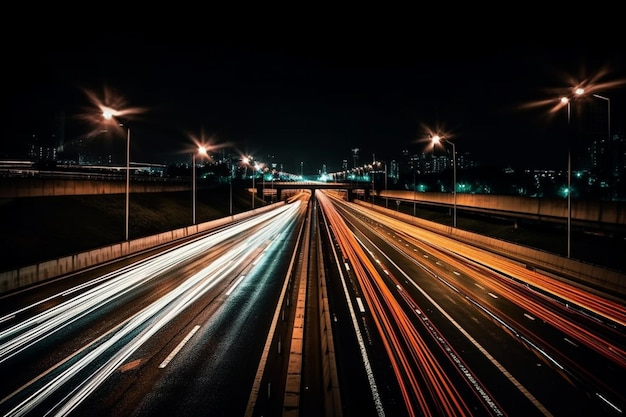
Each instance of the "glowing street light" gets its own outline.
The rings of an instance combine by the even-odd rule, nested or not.
[[[433,135],[431,138],[434,147],[439,143],[448,143],[452,146],[453,180],[453,227],[456,228],[457,226],[457,203],[456,166],[456,155],[455,144],[449,140],[438,135]]]
[[[104,119],[108,121],[117,119],[117,121],[121,127],[126,127],[127,133],[126,162],[126,177],[125,200],[125,240],[129,240],[129,197],[130,175],[130,145],[131,131],[129,126],[125,124],[118,118],[119,112],[110,108],[102,108],[102,114]]]
[[[196,151],[192,155],[192,193],[193,197],[192,208],[192,224],[195,225],[196,223]],[[208,155],[206,147],[200,145],[197,149],[197,154],[201,156],[206,156]]]

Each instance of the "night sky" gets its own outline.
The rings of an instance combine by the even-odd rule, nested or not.
[[[351,148],[359,148],[359,163],[370,163],[373,155],[382,160],[400,159],[403,148],[418,153],[428,146],[423,140],[430,131],[441,132],[456,144],[457,153],[467,153],[482,164],[510,165],[517,168],[564,168],[566,163],[566,111],[549,112],[574,83],[592,79],[607,86],[597,92],[611,99],[613,132],[624,134],[626,54],[624,47],[581,46],[575,42],[535,42],[530,45],[461,32],[447,37],[445,42],[418,27],[373,27],[363,24],[354,29],[293,23],[281,30],[273,27],[270,35],[261,20],[253,27],[222,24],[215,29],[216,16],[201,27],[186,27],[182,21],[173,26],[162,23],[133,27],[132,19],[91,26],[86,24],[57,32],[51,24],[41,37],[4,52],[11,57],[5,78],[3,138],[0,147],[11,148],[24,132],[40,130],[55,112],[63,111],[67,119],[66,142],[85,135],[89,128],[81,118],[94,109],[88,95],[113,98],[142,111],[127,120],[133,131],[132,161],[167,163],[188,160],[193,136],[262,160],[273,154],[286,171],[299,173],[302,160],[305,174],[319,171],[325,163],[329,173],[340,169],[342,159],[352,162]]]

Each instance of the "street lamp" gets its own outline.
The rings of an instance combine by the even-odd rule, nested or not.
[[[371,201],[371,205],[373,208],[374,203],[375,183],[375,168],[373,164],[369,164],[368,166],[370,169],[371,189],[370,187]]]
[[[449,140],[445,138],[443,138],[438,135],[434,135],[431,139],[433,144],[434,145],[445,142],[450,144],[452,146],[453,180],[453,227],[456,228],[457,226],[457,192],[456,187],[457,189],[456,180],[456,155],[455,144]]]
[[[230,215],[232,219],[233,211],[233,193],[232,182],[234,174],[233,173],[234,167],[231,160],[231,165],[229,182],[230,194]]]
[[[570,258],[571,254],[571,234],[572,212],[571,193],[572,195],[571,183],[572,171],[571,150],[572,146],[571,129],[571,102],[574,97],[584,95],[585,90],[581,87],[574,89],[574,93],[573,98],[567,97],[563,97],[560,99],[561,103],[567,105],[568,140],[568,152],[567,197],[567,209],[568,213],[567,218],[567,257]],[[610,117],[611,107],[609,98],[598,94],[592,94],[593,97],[607,101],[608,108],[607,111],[608,119],[607,123],[608,139],[607,146],[609,146],[611,141],[610,130]]]
[[[414,154],[412,162],[413,172],[413,202],[413,217],[417,216],[416,215],[416,159]]]
[[[566,104],[567,108],[567,120],[568,128],[567,137],[568,147],[567,170],[567,258],[570,258],[571,252],[571,220],[572,216],[571,197],[571,108],[570,99],[566,97],[561,97],[561,103]]]
[[[274,203],[274,196],[275,198],[274,189],[274,179],[275,181],[274,174],[274,168],[272,168],[271,173],[271,186],[272,190],[271,197],[271,203]]]
[[[126,127],[127,133],[126,160],[126,175],[125,198],[125,240],[129,240],[129,198],[130,176],[130,145],[131,131],[129,126],[118,119],[119,126]],[[105,108],[103,111],[103,116],[105,120],[109,121],[115,119],[118,112],[112,109]]]
[[[571,254],[571,234],[572,212],[572,203],[571,198],[572,190],[571,186],[572,170],[572,155],[571,112],[571,98],[567,97],[562,97],[560,100],[562,104],[567,104],[567,116],[568,130],[567,134],[568,148],[567,173],[567,258],[570,258]],[[580,96],[584,94],[584,88],[576,88],[574,91],[574,96]]]
[[[255,206],[254,201],[256,189],[255,188],[255,168],[253,164],[252,166],[252,159],[254,159],[250,156],[251,157],[245,157],[244,156],[243,161],[245,164],[250,166],[252,173],[252,202],[251,204],[252,206],[253,211]]]
[[[387,187],[387,163],[385,163],[384,176],[385,174],[385,208],[388,208],[388,204]]]
[[[267,167],[262,164],[259,166],[261,167],[262,181],[262,192],[263,204],[265,204],[265,175],[267,171]]]
[[[192,155],[192,196],[193,194],[192,201],[192,224],[195,225],[196,223],[196,154],[195,151]],[[199,146],[197,150],[197,155],[207,155],[207,149],[203,146]]]

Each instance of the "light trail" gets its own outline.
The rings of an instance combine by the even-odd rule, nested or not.
[[[107,338],[100,338],[86,349],[81,349],[82,355],[71,361],[63,360],[71,364],[40,387],[33,385],[34,381],[10,396],[14,396],[32,385],[34,389],[29,395],[6,413],[5,417],[23,416],[33,411],[49,397],[74,379],[89,366],[97,366],[96,370],[85,378],[75,382],[75,386],[70,388],[70,393],[46,414],[58,416],[66,416],[92,393],[140,347],[173,319],[226,277],[230,276],[236,267],[246,262],[248,255],[285,232],[298,214],[299,203],[293,203],[248,223],[246,229],[265,224],[246,239],[233,245],[230,250],[197,273],[183,281],[178,287],[140,311],[110,332]],[[23,327],[27,334],[37,334],[39,325],[47,330],[41,335],[49,335],[56,331],[53,326],[64,326],[107,302],[99,289],[108,297],[115,296],[119,293],[112,290],[113,285],[109,282],[104,282],[88,292],[86,296],[76,297],[81,301],[69,300],[47,317],[43,322],[30,323]],[[195,242],[181,247],[168,253],[166,258],[176,258],[166,262],[153,257],[144,264],[163,263],[175,266],[181,258],[185,259],[202,254],[210,245],[203,244],[203,238]],[[244,231],[242,224],[205,238],[211,242],[215,239],[224,240]],[[145,280],[143,268],[144,263],[139,263],[140,277],[120,291],[126,292]],[[8,340],[6,351],[15,353],[17,345],[25,349],[26,343],[13,344]],[[15,332],[7,331],[2,335],[6,339]],[[135,269],[131,268],[122,274],[123,277]],[[114,280],[118,285],[122,285],[118,278]],[[134,277],[130,275],[125,277],[129,281]],[[4,403],[10,398],[6,397],[0,403]],[[129,342],[122,342],[130,337]],[[107,356],[108,351],[113,355]]]
[[[41,341],[64,327],[132,291],[162,274],[175,268],[185,261],[199,256],[217,244],[265,222],[282,213],[293,213],[297,205],[286,205],[272,212],[251,219],[174,249],[165,254],[155,256],[126,267],[118,273],[110,273],[81,285],[81,288],[94,287],[81,295],[18,323],[0,332],[0,363],[32,345]],[[5,317],[16,317],[20,313],[57,297],[56,295],[6,315]],[[64,291],[62,295],[68,295],[73,291]]]
[[[540,293],[551,295],[553,299],[560,300],[564,305],[575,306],[581,313],[588,312],[610,323],[614,323],[622,328],[626,328],[626,304],[621,303],[589,291],[585,291],[575,286],[536,271],[531,271],[524,266],[478,248],[467,245],[460,245],[455,240],[441,235],[383,215],[360,205],[359,210],[366,212],[368,217],[380,224],[396,231],[396,236],[413,241],[418,240],[422,243],[457,257],[461,257],[466,260],[500,273],[512,279],[532,287]],[[449,249],[454,246],[454,253]]]
[[[339,215],[328,197],[318,191],[317,197],[344,255],[348,260],[360,285],[373,320],[377,328],[393,369],[409,415],[472,415],[471,410],[448,375],[437,360],[378,272],[374,262],[372,263],[361,245]],[[495,415],[502,415],[497,406],[490,411]],[[415,369],[420,372],[422,384],[418,380]]]
[[[492,298],[498,298],[497,294],[506,295],[507,299],[537,316],[544,322],[600,354],[619,368],[626,368],[626,351],[598,334],[565,317],[565,310],[576,307],[574,311],[597,324],[606,325],[599,317],[607,319],[609,323],[620,323],[625,308],[611,300],[587,292],[534,271],[529,271],[513,263],[507,263],[494,256],[493,263],[485,253],[476,260],[465,255],[473,249],[462,247],[451,240],[443,237],[425,239],[414,237],[420,234],[435,235],[429,232],[419,231],[414,226],[404,224],[402,231],[397,233],[405,240],[412,241],[414,245],[430,247],[441,252],[440,257],[447,258],[446,263],[467,272],[468,276],[476,277],[480,272],[480,280],[497,291],[490,292],[477,282],[473,285],[482,289]],[[585,384],[592,380],[595,388],[589,387],[590,392],[598,389],[613,393],[614,397],[623,401],[623,397],[618,388],[599,378],[559,351],[551,352],[540,345],[550,346],[524,327],[523,333],[507,322],[512,321],[501,311],[494,313],[465,294],[466,300],[503,327],[513,336],[536,352],[555,368]],[[621,408],[606,395],[595,392],[596,396],[612,408],[621,412]],[[399,252],[412,259],[412,252],[393,240],[388,239]],[[428,271],[457,293],[462,293],[441,276],[433,271]],[[582,305],[577,305],[561,302],[562,299],[576,300]],[[608,331],[620,333],[612,326],[605,326]],[[545,306],[560,306],[560,311]],[[535,277],[543,286],[535,286]],[[412,260],[422,268],[426,268],[416,260]],[[459,271],[455,270],[453,274],[460,277]],[[567,288],[562,295],[559,288]],[[584,313],[592,310],[594,315]],[[472,285],[466,281],[460,281],[468,285]],[[553,299],[545,294],[552,294]],[[552,292],[546,291],[549,286]],[[540,303],[537,297],[543,298]],[[619,333],[615,338],[621,338]]]
[[[359,321],[356,316],[354,307],[351,301],[346,280],[341,267],[336,268],[340,276],[342,287],[348,308],[359,347],[359,349],[365,369],[371,393],[375,406],[378,417],[384,417],[385,413],[378,387],[375,380],[372,367],[363,337],[359,325]],[[338,256],[335,246],[333,244],[332,249],[335,261],[338,266],[342,265],[348,273],[351,271],[349,262],[341,262],[342,257]],[[357,297],[357,304],[361,313],[365,313],[365,309],[361,299]],[[326,220],[325,222],[326,228],[326,232],[330,237],[329,222],[326,215],[322,209],[322,214]]]
[[[486,286],[496,289],[501,295],[506,295],[508,300],[523,309],[531,312],[545,322],[569,337],[601,355],[619,368],[626,368],[626,351],[621,347],[615,345],[596,333],[567,318],[564,314],[568,307],[538,292],[531,288],[483,266],[476,262],[472,262],[472,269],[463,264],[471,261],[464,258],[462,262],[448,249],[442,249],[441,257],[445,257],[447,263],[465,271],[467,275],[481,281],[485,286],[476,284],[484,291]],[[550,346],[529,329],[521,325],[517,328],[507,323],[516,321],[509,318],[500,309],[496,314],[466,294],[465,299],[479,308],[482,312],[504,328],[512,335],[543,357],[558,370],[588,385],[592,380],[594,388],[589,390],[603,390],[623,402],[623,394],[611,384],[596,376],[559,351],[552,348],[552,352],[544,346]],[[461,293],[459,289],[454,287],[450,281],[431,271],[431,274],[456,292]],[[612,408],[620,408],[607,399],[607,394],[597,395],[610,404]],[[604,324],[594,317],[584,315],[580,316],[599,324]],[[410,257],[410,253],[405,251],[401,245],[394,246]],[[617,330],[610,326],[606,328],[613,333]],[[497,298],[492,292],[486,291],[489,296]],[[406,235],[405,239],[412,239]],[[541,303],[537,298],[541,297]]]
[[[404,289],[397,279],[385,269],[384,272],[392,281],[399,294],[416,314],[419,320],[439,343],[443,352],[448,355],[466,381],[480,397],[490,411],[497,416],[502,416],[504,415],[500,407],[488,392],[484,386],[463,362],[459,356],[427,317],[423,311],[419,309],[416,303]],[[386,260],[392,264],[405,278],[409,282],[419,289],[422,294],[462,333],[467,337],[469,334],[433,299],[422,289],[396,264],[379,248],[378,252],[383,254]],[[487,356],[501,371],[504,370],[488,353]],[[471,339],[483,353],[487,353],[475,340]],[[550,415],[543,407],[535,401],[539,408],[544,410],[544,415]],[[375,254],[371,251],[367,250],[371,257],[375,258]],[[366,245],[357,238],[361,246],[365,249]],[[375,259],[376,263],[382,265],[381,260]],[[518,381],[514,381],[515,386],[519,386]],[[375,246],[373,242],[368,241],[370,245]],[[511,376],[506,372],[509,377]]]

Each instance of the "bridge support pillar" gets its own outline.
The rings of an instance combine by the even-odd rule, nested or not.
[[[353,202],[354,200],[354,193],[352,188],[348,188],[347,191],[347,198],[348,202]]]

